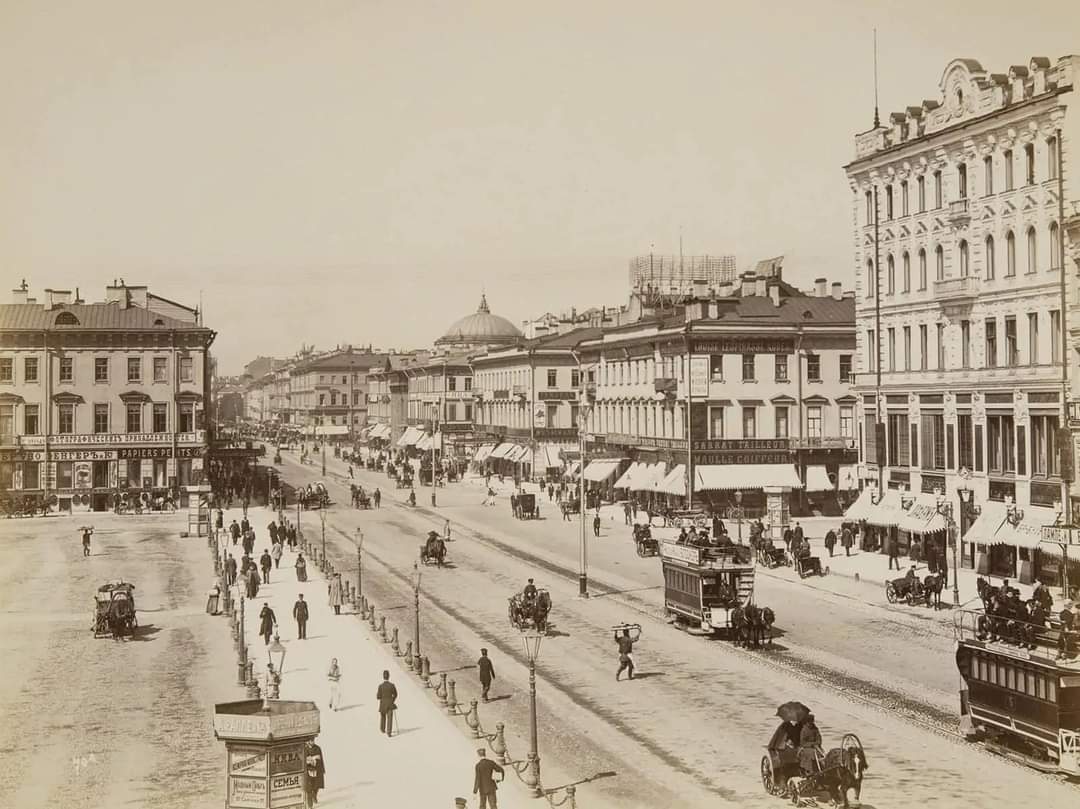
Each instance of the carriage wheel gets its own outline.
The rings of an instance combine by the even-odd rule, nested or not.
[[[762,757],[760,767],[762,784],[767,794],[774,795],[778,791],[775,779],[775,775],[770,757],[766,755]]]
[[[896,603],[898,599],[898,595],[893,584],[891,582],[886,585],[885,593],[888,603]]]

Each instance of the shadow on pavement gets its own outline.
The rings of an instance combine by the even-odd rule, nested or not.
[[[633,676],[633,680],[646,679],[656,677],[663,677],[667,674],[663,672],[649,672],[643,672],[639,673],[635,672]]]
[[[513,695],[508,694],[504,694],[487,698],[489,699],[486,702],[490,703],[505,700],[511,699]]]
[[[161,631],[161,627],[156,626],[152,624],[142,624],[134,629],[131,640],[136,641],[150,641],[155,640],[153,636],[157,634]]]

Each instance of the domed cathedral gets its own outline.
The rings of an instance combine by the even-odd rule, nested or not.
[[[444,351],[470,351],[513,344],[523,337],[521,331],[508,320],[491,312],[486,299],[486,295],[482,295],[480,303],[475,313],[467,315],[454,322],[441,338],[435,341],[435,346]]]

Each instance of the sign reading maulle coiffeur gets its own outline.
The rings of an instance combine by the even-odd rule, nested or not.
[[[218,704],[215,708],[214,726],[216,736],[226,742],[227,762],[227,809],[301,809],[304,805],[306,778],[305,743],[319,733],[319,712],[314,703],[272,700],[264,710],[262,700],[248,700],[242,702]]]

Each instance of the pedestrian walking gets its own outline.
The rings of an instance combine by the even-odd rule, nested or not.
[[[277,524],[273,521],[271,521],[268,526],[268,531],[272,545],[278,542],[278,528]]]
[[[277,626],[277,621],[276,616],[268,602],[265,602],[259,614],[260,623],[259,634],[264,638],[264,645],[268,645],[270,640],[271,635]]]
[[[233,519],[230,525],[229,530],[232,540],[232,544],[235,546],[238,542],[240,537],[241,531],[240,527],[235,519]]]
[[[623,507],[624,513],[624,519],[625,525],[632,525],[631,506],[629,502],[625,502]]]
[[[340,615],[340,611],[343,601],[343,590],[341,577],[341,573],[334,573],[328,585],[328,594],[329,604],[334,610],[335,615]]]
[[[216,530],[220,531],[223,527],[223,512],[221,508],[218,508],[216,511],[215,526]]]
[[[598,510],[594,516],[593,523],[593,529],[595,538],[600,536],[600,530],[601,520],[600,515]]]
[[[830,528],[825,537],[825,545],[829,553],[830,558],[832,558],[834,554],[834,549],[837,539],[835,531]]]
[[[845,551],[845,556],[850,556],[850,550],[853,544],[853,537],[850,527],[845,525],[842,529],[841,536],[841,544]]]
[[[278,569],[281,558],[283,554],[282,545],[280,542],[272,546],[270,552],[273,562],[274,569]]]
[[[381,501],[381,492],[379,488],[376,488],[373,493],[372,497],[375,508],[379,508]]]
[[[380,733],[384,733],[388,736],[392,736],[393,714],[396,708],[397,689],[391,681],[389,671],[383,670],[383,682],[378,686],[377,693],[378,708],[380,715]]]
[[[242,544],[245,554],[249,555],[252,554],[254,546],[254,533],[249,530],[243,534]]]
[[[294,603],[293,616],[297,623],[298,631],[298,639],[307,639],[306,628],[309,617],[309,612],[308,605],[304,598],[303,594],[298,594],[298,600]]]
[[[790,527],[786,527],[783,532],[783,540],[785,544],[786,551],[790,557],[792,550],[793,532]]]
[[[264,551],[260,558],[260,567],[262,571],[262,579],[263,583],[268,584],[270,583],[270,574],[273,564],[273,560],[268,550],[264,549]]]
[[[82,530],[82,548],[84,557],[87,557],[91,555],[90,547],[91,545],[91,535],[93,532],[93,527],[84,527]]]
[[[250,600],[257,598],[260,582],[259,575],[254,565],[250,565],[245,581],[247,598]]]
[[[306,570],[307,563],[302,554],[300,552],[294,566],[296,573],[297,582],[305,582],[308,580]]]
[[[246,534],[250,529],[250,525],[249,521],[247,517],[246,508],[240,525],[241,534]]]
[[[485,648],[481,648],[481,656],[478,662],[479,676],[482,689],[482,699],[485,703],[489,701],[489,691],[495,674],[492,662],[488,655],[488,650]]]
[[[237,578],[237,563],[234,556],[231,553],[225,561],[225,568],[228,586],[235,585]]]
[[[289,523],[287,534],[288,541],[291,549],[295,550],[297,543],[297,531],[295,525]]]
[[[798,520],[795,524],[793,535],[793,541],[796,547],[801,547],[804,536],[804,532]]]
[[[885,542],[888,548],[889,565],[888,569],[892,571],[894,564],[897,571],[901,570],[898,559],[898,542],[896,538],[892,536],[887,536]]]
[[[497,809],[497,783],[493,775],[498,772],[500,776],[504,775],[504,770],[499,764],[487,758],[485,748],[477,748],[479,759],[475,766],[475,774],[473,795],[479,795],[479,809]]]
[[[616,675],[616,680],[619,681],[621,673],[625,670],[628,670],[628,677],[630,680],[634,679],[634,662],[632,657],[633,645],[633,641],[630,637],[629,633],[629,629],[623,629],[623,635],[615,637],[618,649],[620,665]]]
[[[308,809],[318,803],[317,793],[324,788],[325,780],[325,765],[323,756],[320,746],[313,741],[308,741],[305,745],[305,759],[306,779],[304,779],[306,792],[305,796]]]
[[[341,706],[341,670],[337,658],[333,658],[330,664],[327,676],[329,683],[329,707],[335,711],[339,710]]]
[[[351,464],[348,467],[348,472],[350,479],[354,478],[353,468]]]

